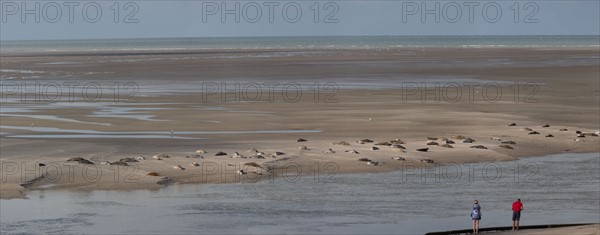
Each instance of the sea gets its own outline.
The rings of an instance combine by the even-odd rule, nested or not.
[[[70,40],[0,41],[0,52],[5,53],[28,52],[64,52],[87,51],[129,51],[184,50],[200,50],[204,49],[215,50],[222,49],[226,50],[245,49],[293,49],[298,50],[307,49],[378,49],[412,47],[549,47],[600,47],[600,35],[523,35],[509,36],[489,35],[481,36],[471,35],[469,36],[329,36],[325,37],[317,36],[295,37],[212,37],[190,38],[161,38]]]

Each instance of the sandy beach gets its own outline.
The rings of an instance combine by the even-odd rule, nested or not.
[[[177,183],[220,183],[261,180],[284,175],[312,175],[316,171],[323,175],[403,170],[407,165],[425,167],[434,165],[513,160],[517,158],[567,152],[600,152],[599,123],[600,111],[599,48],[405,48],[382,50],[264,51],[162,51],[150,52],[5,54],[1,62],[3,91],[0,145],[2,183],[0,187],[0,199],[26,198],[28,191],[37,189],[108,190],[157,189]],[[75,92],[72,103],[63,93],[60,102],[31,102],[32,94],[23,98],[15,84],[26,83],[40,98],[50,82],[98,83],[103,89],[103,97],[92,102]],[[127,166],[114,164],[123,158],[139,158]],[[83,164],[66,160],[80,156],[94,164]],[[116,103],[112,86],[117,80],[121,89]],[[124,81],[131,82],[140,88],[133,95]],[[275,84],[271,93],[266,83],[296,84],[292,88]],[[31,88],[37,82],[47,85]],[[470,137],[474,142],[464,143]],[[246,174],[237,174],[242,168]],[[255,86],[262,86],[260,93]],[[417,149],[428,148],[426,152]]]

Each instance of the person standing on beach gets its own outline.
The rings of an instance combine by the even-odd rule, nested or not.
[[[479,204],[478,200],[474,200],[471,212],[471,218],[473,222],[473,233],[476,234],[478,233],[479,227],[479,222],[481,219],[481,207]]]
[[[512,222],[513,220],[512,226],[512,230],[514,231],[519,229],[519,224],[521,213],[521,212],[523,209],[523,204],[522,204],[520,199],[517,199],[517,200],[513,202],[512,207],[513,214],[512,217]]]

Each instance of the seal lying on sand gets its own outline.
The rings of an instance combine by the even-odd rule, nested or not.
[[[348,142],[344,141],[340,141],[338,142],[334,142],[333,145],[338,145],[349,146],[350,144]]]
[[[85,159],[81,157],[73,157],[75,158],[71,158],[66,161],[72,161],[77,162],[81,164],[91,165],[95,165],[94,164],[92,161]]]
[[[440,147],[453,148],[453,146],[449,144],[443,144],[439,146],[442,146]]]
[[[170,156],[166,154],[162,153],[164,154],[160,154],[153,156],[153,159],[162,160],[160,159],[166,158],[170,158]]]
[[[425,152],[426,152],[430,149],[428,148],[417,148],[416,151]]]
[[[122,162],[139,162],[135,159],[131,158],[123,158],[118,161]]]
[[[482,145],[473,145],[475,146],[470,146],[470,148],[482,149],[486,149],[488,148]]]
[[[181,165],[180,165],[173,166],[174,169],[179,170],[184,170],[186,169],[181,166]]]
[[[380,143],[376,143],[375,145],[384,146],[389,146],[393,145],[389,142],[378,142]]]
[[[464,136],[460,135],[456,135],[451,137],[453,139],[461,140],[467,138]]]
[[[432,140],[428,140],[426,143],[426,145],[438,145],[438,143]]]
[[[113,162],[108,165],[124,166],[128,166],[129,165],[125,162],[119,161],[115,161],[117,162]]]
[[[502,148],[509,149],[515,149],[511,146],[507,145],[501,145],[498,147]]]
[[[394,144],[389,147],[400,149],[407,149],[405,147],[400,144]]]

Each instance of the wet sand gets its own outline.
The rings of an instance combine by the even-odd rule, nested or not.
[[[600,234],[600,224],[596,224],[592,225],[578,226],[558,228],[542,229],[525,230],[505,232],[495,232],[492,234],[505,235],[513,234],[518,235],[541,235],[562,234],[585,235],[596,235]]]
[[[114,102],[106,86],[103,106],[96,103],[74,107],[60,103],[51,107],[44,103],[23,103],[20,96],[4,92],[2,108],[32,108],[37,118],[27,117],[28,112],[3,113],[2,120],[0,151],[2,158],[0,199],[26,197],[26,191],[38,188],[69,188],[75,190],[118,189],[156,189],[172,183],[218,183],[260,180],[285,174],[310,175],[316,168],[325,173],[353,173],[401,170],[408,163],[430,166],[420,160],[430,159],[439,164],[511,160],[515,158],[565,152],[600,152],[599,138],[590,134],[599,130],[600,105],[598,48],[467,49],[463,48],[407,48],[384,50],[338,50],[303,53],[272,57],[273,51],[215,52],[163,52],[134,54],[123,52],[98,55],[76,53],[68,54],[4,55],[1,63],[3,70],[44,71],[34,76],[21,72],[3,72],[3,85],[19,82],[95,82],[104,86],[123,81],[138,83],[140,91],[133,96],[139,102]],[[253,102],[239,94],[243,102],[234,101],[235,94],[229,94],[223,99],[220,94],[205,95],[202,91],[202,82],[224,82],[230,90],[237,82],[247,85],[253,82],[299,82],[304,93],[293,103],[276,88],[272,100],[264,89],[259,102]],[[146,115],[146,120],[116,115],[99,116],[97,112],[122,106],[151,108],[132,113]],[[122,158],[140,156],[147,158],[128,167],[99,164],[104,161],[114,162]],[[435,102],[432,93],[415,91],[414,85],[422,82],[430,88],[438,82],[444,88],[434,92],[442,100]],[[428,137],[451,139],[453,148],[426,144]],[[317,103],[309,85],[337,83],[337,90],[326,87],[318,92]],[[406,150],[374,144],[395,139],[401,139]],[[72,157],[83,157],[96,163],[93,167],[65,161]],[[483,89],[484,84],[500,85],[503,94],[498,99],[493,91]],[[82,131],[35,131],[35,128],[49,127]],[[498,139],[515,142],[512,149],[504,149]],[[458,135],[472,138],[477,142],[465,143],[452,137]],[[85,137],[91,130],[112,138]],[[253,148],[265,153],[264,160],[250,153]],[[162,153],[172,156],[155,161],[152,156]],[[368,164],[358,158],[368,158],[379,165]],[[235,174],[243,167],[250,173],[244,175]],[[527,127],[540,133],[535,135],[521,129]],[[366,138],[375,142],[362,144],[355,142]],[[200,154],[203,158],[194,158],[200,148],[208,152]],[[577,138],[576,130],[588,133],[582,138]],[[474,89],[464,81],[481,83]],[[252,162],[259,164],[262,168],[243,166]],[[230,158],[237,151],[246,158]],[[40,118],[43,114],[64,119]],[[420,152],[415,149],[429,147],[429,152]],[[515,82],[519,84],[519,95],[515,95]],[[218,151],[226,152],[226,156],[214,156]],[[291,133],[284,130],[308,131],[304,133]],[[344,140],[350,145],[333,145]],[[146,176],[150,172],[157,172],[160,176]],[[488,149],[470,148],[481,144]],[[458,90],[448,84],[460,84]],[[457,102],[447,98],[462,97]],[[180,164],[185,170],[173,169]],[[285,154],[273,156],[276,150]],[[407,161],[393,160],[400,156]],[[39,135],[59,135],[50,138]],[[296,142],[302,137],[308,142]],[[330,147],[336,153],[326,153]],[[535,84],[527,88],[522,84]],[[358,154],[345,151],[356,150]]]

